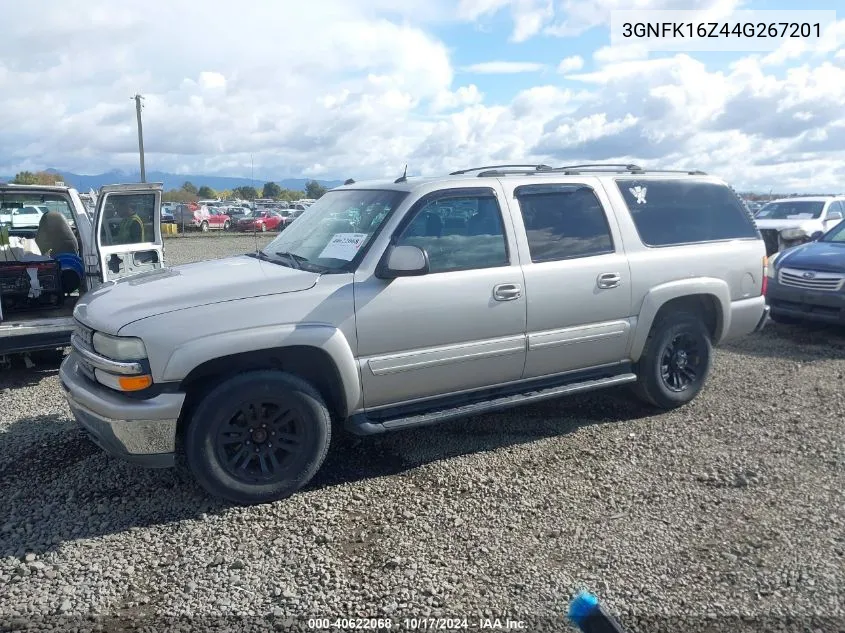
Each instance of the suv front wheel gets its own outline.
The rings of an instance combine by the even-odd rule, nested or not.
[[[637,366],[638,380],[634,387],[635,394],[646,403],[664,409],[674,409],[692,401],[703,388],[712,363],[712,346],[709,334],[703,322],[693,314],[685,312],[673,312],[660,317],[653,325]]]
[[[324,461],[331,440],[331,416],[321,396],[312,385],[293,375],[278,371],[252,371],[227,379],[209,392],[196,409],[185,432],[185,450],[188,463],[195,478],[209,493],[239,504],[259,504],[285,498],[304,486],[316,473]]]

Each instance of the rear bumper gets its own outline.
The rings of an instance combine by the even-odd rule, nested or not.
[[[729,325],[720,342],[725,342],[737,339],[748,334],[759,331],[765,327],[768,315],[768,310],[765,297],[760,296],[731,302],[731,312]]]
[[[772,314],[801,320],[838,325],[845,325],[845,292],[841,291],[832,292],[828,291],[810,290],[782,285],[775,280],[770,280],[766,298]]]
[[[34,319],[23,321],[0,322],[0,354],[8,354],[60,348],[70,346],[70,338],[74,328],[74,321],[72,317],[60,318]]]
[[[141,466],[157,468],[173,466],[175,462],[177,422],[184,402],[185,394],[177,393],[162,394],[146,400],[129,398],[93,382],[83,375],[77,366],[77,354],[73,351],[60,366],[59,377],[69,406],[78,423],[88,432],[94,442],[110,455]]]

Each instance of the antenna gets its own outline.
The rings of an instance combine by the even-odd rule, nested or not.
[[[404,168],[403,175],[395,180],[394,182],[395,184],[408,181],[407,180],[407,163]]]

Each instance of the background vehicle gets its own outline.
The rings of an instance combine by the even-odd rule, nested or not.
[[[203,232],[214,230],[228,230],[231,225],[231,218],[221,210],[215,207],[200,206],[194,203],[179,204],[174,211],[174,219],[180,230],[186,230],[197,229]]]
[[[258,231],[262,232],[283,230],[285,224],[285,220],[281,214],[276,211],[258,210],[248,216],[243,218],[238,223],[236,228],[240,231]]]
[[[25,185],[0,185],[0,204],[45,207],[73,217],[73,223],[62,220],[65,224],[57,236],[54,224],[36,231],[34,238],[43,254],[20,263],[6,257],[0,267],[0,355],[58,348],[68,346],[75,323],[72,314],[77,301],[86,292],[97,288],[107,281],[161,268],[164,262],[160,223],[161,183],[108,185],[100,189],[93,215],[89,215],[76,190],[69,187]],[[116,215],[120,210],[132,206],[143,225],[144,242],[129,242],[120,231],[121,220]],[[30,296],[32,280],[25,271],[37,264],[40,291],[36,296]],[[9,237],[31,237],[31,229],[12,229]],[[46,254],[58,244],[67,245],[60,251]]]
[[[845,198],[832,196],[819,196],[815,197],[798,197],[775,200],[764,205],[755,215],[755,220],[766,244],[767,254],[771,255],[792,246],[805,243],[823,234],[838,224],[845,216]]]
[[[766,293],[767,302],[770,307],[772,320],[783,323],[794,323],[806,321],[845,325],[845,223],[840,223],[818,239],[773,255],[770,259],[768,272],[769,276]]]
[[[77,309],[78,332],[59,374],[74,414],[110,453],[150,466],[173,465],[177,444],[183,446],[195,477],[209,492],[243,504],[284,498],[305,484],[321,466],[331,439],[333,418],[353,433],[365,435],[413,427],[598,388],[630,384],[642,401],[661,409],[677,408],[697,397],[711,368],[712,346],[747,334],[765,325],[766,250],[747,208],[723,181],[695,172],[683,174],[611,166],[481,168],[456,172],[446,177],[351,184],[331,190],[260,252],[181,268],[145,280],[142,297],[133,283],[119,283],[83,299]]]

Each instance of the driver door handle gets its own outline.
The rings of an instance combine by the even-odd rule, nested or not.
[[[598,276],[597,283],[598,287],[604,289],[614,288],[619,286],[621,282],[621,275],[618,273],[603,273]]]
[[[493,290],[494,299],[498,301],[509,301],[517,299],[521,296],[521,287],[516,284],[507,283],[496,285]]]

